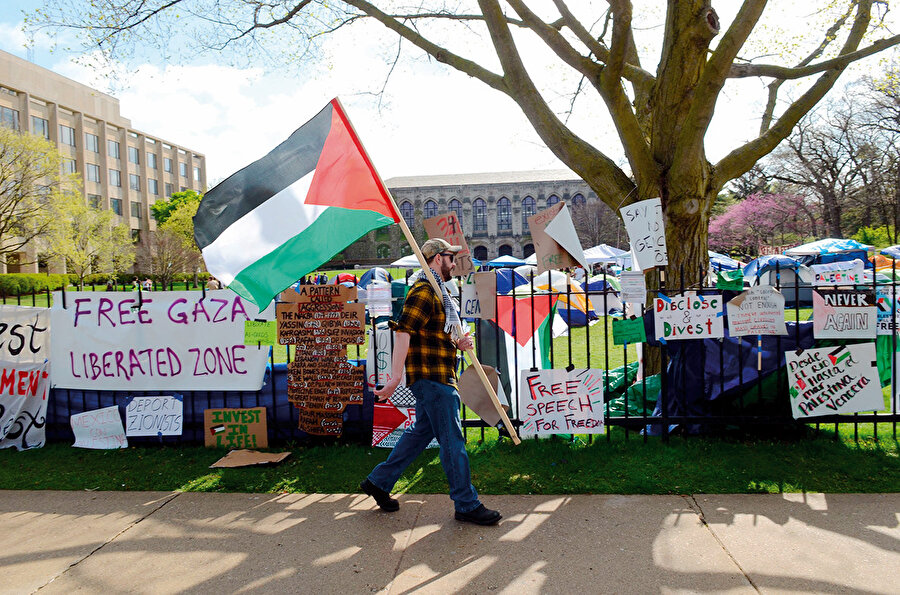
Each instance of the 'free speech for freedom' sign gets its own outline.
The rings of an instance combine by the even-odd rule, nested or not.
[[[121,292],[67,292],[65,309],[61,294],[55,293],[51,315],[53,332],[51,381],[54,386],[79,389],[110,390],[258,390],[262,385],[269,347],[244,346],[244,321],[259,317],[258,309],[228,289],[205,293],[182,291],[145,293],[138,308],[138,294]]]

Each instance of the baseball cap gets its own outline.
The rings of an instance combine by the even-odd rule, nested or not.
[[[457,253],[463,249],[460,245],[451,245],[446,240],[439,238],[428,239],[421,247],[421,250],[426,260],[429,260],[437,254],[443,252]]]

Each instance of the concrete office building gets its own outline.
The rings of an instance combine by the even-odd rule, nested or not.
[[[146,246],[157,226],[150,215],[149,205],[176,192],[191,189],[202,192],[206,189],[206,164],[204,156],[195,151],[133,128],[129,119],[120,116],[118,99],[0,50],[0,125],[42,136],[56,144],[64,157],[64,166],[70,172],[78,173],[83,181],[85,198],[94,206],[114,211],[117,222],[129,226],[135,239]],[[1,272],[38,272],[40,247],[28,246],[25,252],[8,263],[0,263]]]

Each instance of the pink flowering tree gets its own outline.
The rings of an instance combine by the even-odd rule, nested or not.
[[[768,244],[782,244],[794,241],[801,242],[806,238],[816,236],[816,206],[802,195],[757,193],[735,203],[722,215],[712,218],[709,230],[709,242],[712,249],[722,251],[734,251],[746,254],[757,254],[761,245]]]

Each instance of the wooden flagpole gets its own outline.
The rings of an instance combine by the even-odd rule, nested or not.
[[[465,351],[476,370],[494,406],[501,418],[514,444],[519,445],[521,441],[514,426],[500,403],[495,391],[473,349],[469,349]],[[404,218],[400,214],[399,223],[402,231],[418,260],[428,280],[436,294],[440,297],[442,292],[415,239]],[[399,215],[400,211],[397,204],[368,155],[359,136],[356,132],[339,99],[335,98],[336,102],[361,149],[362,153],[390,201],[395,213]],[[461,322],[459,330],[462,336]]]

